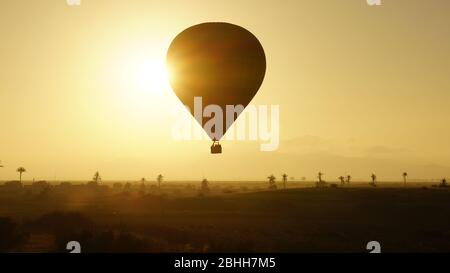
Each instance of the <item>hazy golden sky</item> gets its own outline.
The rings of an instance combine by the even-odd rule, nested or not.
[[[225,1],[192,1],[82,0],[79,7],[68,6],[65,0],[0,0],[0,159],[6,167],[0,169],[0,180],[16,178],[15,168],[23,166],[28,170],[24,179],[89,179],[97,169],[105,179],[153,179],[161,172],[169,179],[200,179],[204,176],[210,179],[263,179],[270,173],[312,178],[320,169],[330,181],[342,174],[350,173],[359,178],[368,179],[371,172],[376,172],[380,180],[401,178],[401,173],[407,170],[412,178],[450,176],[450,65],[450,0],[383,0],[383,6],[369,7],[365,0]],[[252,103],[258,105],[280,104],[280,149],[276,152],[260,152],[258,142],[223,141],[224,154],[217,156],[209,155],[209,141],[174,141],[170,133],[174,122],[173,109],[179,101],[161,79],[161,68],[170,42],[180,32],[191,25],[210,21],[222,21],[241,25],[256,35],[266,50],[267,70],[265,81]],[[147,79],[141,71],[154,71]]]

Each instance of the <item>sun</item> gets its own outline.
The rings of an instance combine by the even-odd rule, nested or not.
[[[146,50],[140,50],[136,48],[125,50],[115,62],[115,65],[109,68],[114,72],[107,78],[114,91],[114,96],[111,96],[116,113],[127,123],[142,123],[161,118],[159,114],[172,104],[173,96],[169,81],[169,75],[166,67],[165,54],[158,51],[151,54]]]
[[[130,107],[140,107],[143,103],[157,100],[166,96],[170,91],[169,76],[166,68],[165,59],[162,57],[159,58],[146,56],[143,54],[133,54],[118,64],[120,74],[113,80],[118,82],[118,86],[120,90],[120,99],[125,104],[129,104]]]
[[[123,50],[119,57],[112,68],[115,73],[111,78],[126,95],[132,97],[144,96],[139,99],[143,99],[150,96],[154,98],[158,96],[163,96],[170,90],[169,77],[166,67],[165,52],[161,50],[154,50],[144,49],[140,47],[130,47],[126,50]]]
[[[167,70],[165,64],[163,60],[149,59],[141,61],[142,63],[137,64],[133,73],[134,75],[134,84],[138,89],[143,90],[154,92],[162,92],[167,89],[168,85],[168,75]]]

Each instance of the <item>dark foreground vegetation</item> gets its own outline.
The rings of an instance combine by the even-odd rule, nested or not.
[[[132,184],[103,186],[93,183],[86,185],[73,185],[69,183],[53,186],[46,183],[25,187],[16,185],[0,186],[0,252],[67,252],[66,243],[75,240],[81,243],[83,252],[320,252],[345,252],[349,251],[364,252],[367,242],[374,240],[381,242],[383,252],[433,252],[450,251],[450,190],[444,188],[422,187],[355,187],[295,188],[269,191],[254,185],[223,183],[204,188],[181,183],[177,186],[147,187],[143,184]]]

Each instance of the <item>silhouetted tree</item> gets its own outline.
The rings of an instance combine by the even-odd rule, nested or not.
[[[123,185],[121,184],[123,183],[117,182],[113,184],[113,189],[118,191],[122,190]]]
[[[23,186],[21,182],[17,181],[8,181],[3,184],[3,186],[6,190],[14,192],[20,192],[23,188]]]
[[[345,177],[343,176],[339,176],[339,180],[340,180],[342,187],[345,183]]]
[[[5,167],[3,166],[1,160],[0,162],[0,168],[1,168]]]
[[[376,176],[373,172],[371,176],[372,182],[369,184],[372,186],[376,186]]]
[[[322,180],[323,173],[319,171],[318,174],[319,183],[320,183],[324,182]]]
[[[101,183],[101,177],[98,171],[94,174],[92,181],[98,184],[100,181]]]
[[[276,178],[273,174],[267,177],[269,181],[269,189],[271,190],[275,190],[277,188],[276,185]]]
[[[130,193],[132,188],[132,184],[129,182],[128,182],[124,185],[123,190],[123,192],[126,193]]]
[[[26,169],[24,167],[20,167],[16,170],[19,174],[19,179],[20,177],[19,181],[22,182],[22,173],[26,172]]]
[[[283,188],[286,189],[286,184],[288,179],[288,175],[287,174],[283,174],[282,176],[283,182]]]
[[[319,171],[317,176],[318,178],[318,182],[316,182],[316,187],[322,187],[326,186],[326,183],[322,178],[324,174],[323,173]]]
[[[50,184],[48,182],[44,181],[43,181],[32,182],[31,187],[32,187],[34,191],[39,192],[43,192],[49,189],[50,188]]]
[[[159,174],[157,177],[158,188],[161,188],[161,183],[163,182],[163,178],[165,178],[161,175],[163,174]]]
[[[139,190],[139,194],[144,195],[146,192],[146,188],[145,183],[146,181],[144,177],[143,179],[142,177],[141,182]]]
[[[347,182],[346,180],[347,184],[349,184],[351,180],[351,176],[349,175],[347,175]]]
[[[408,176],[407,172],[404,172],[403,174],[404,186],[406,186],[407,176]]]
[[[201,193],[203,193],[204,194],[209,192],[209,183],[207,179],[206,178],[202,180],[201,187]]]

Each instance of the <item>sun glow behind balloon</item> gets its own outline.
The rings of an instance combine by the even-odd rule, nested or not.
[[[135,71],[133,72],[135,79],[135,84],[138,88],[142,90],[146,90],[155,93],[159,93],[163,91],[168,88],[168,76],[164,61],[162,60],[148,59],[150,60],[143,60],[143,62],[135,67]]]
[[[120,97],[121,102],[130,108],[138,108],[147,106],[156,103],[172,91],[171,90],[168,79],[168,75],[163,55],[159,58],[136,54],[134,56],[123,60],[119,66],[119,77]]]
[[[171,105],[175,105],[177,102],[169,84],[168,75],[165,58],[165,48],[161,47],[161,51],[155,48],[143,49],[140,47],[129,47],[128,49],[121,52],[114,61],[114,65],[109,67],[111,72],[108,77],[111,87],[114,111],[123,123],[131,125],[153,124],[156,120],[161,119],[161,112],[167,110],[163,107],[170,109]]]

